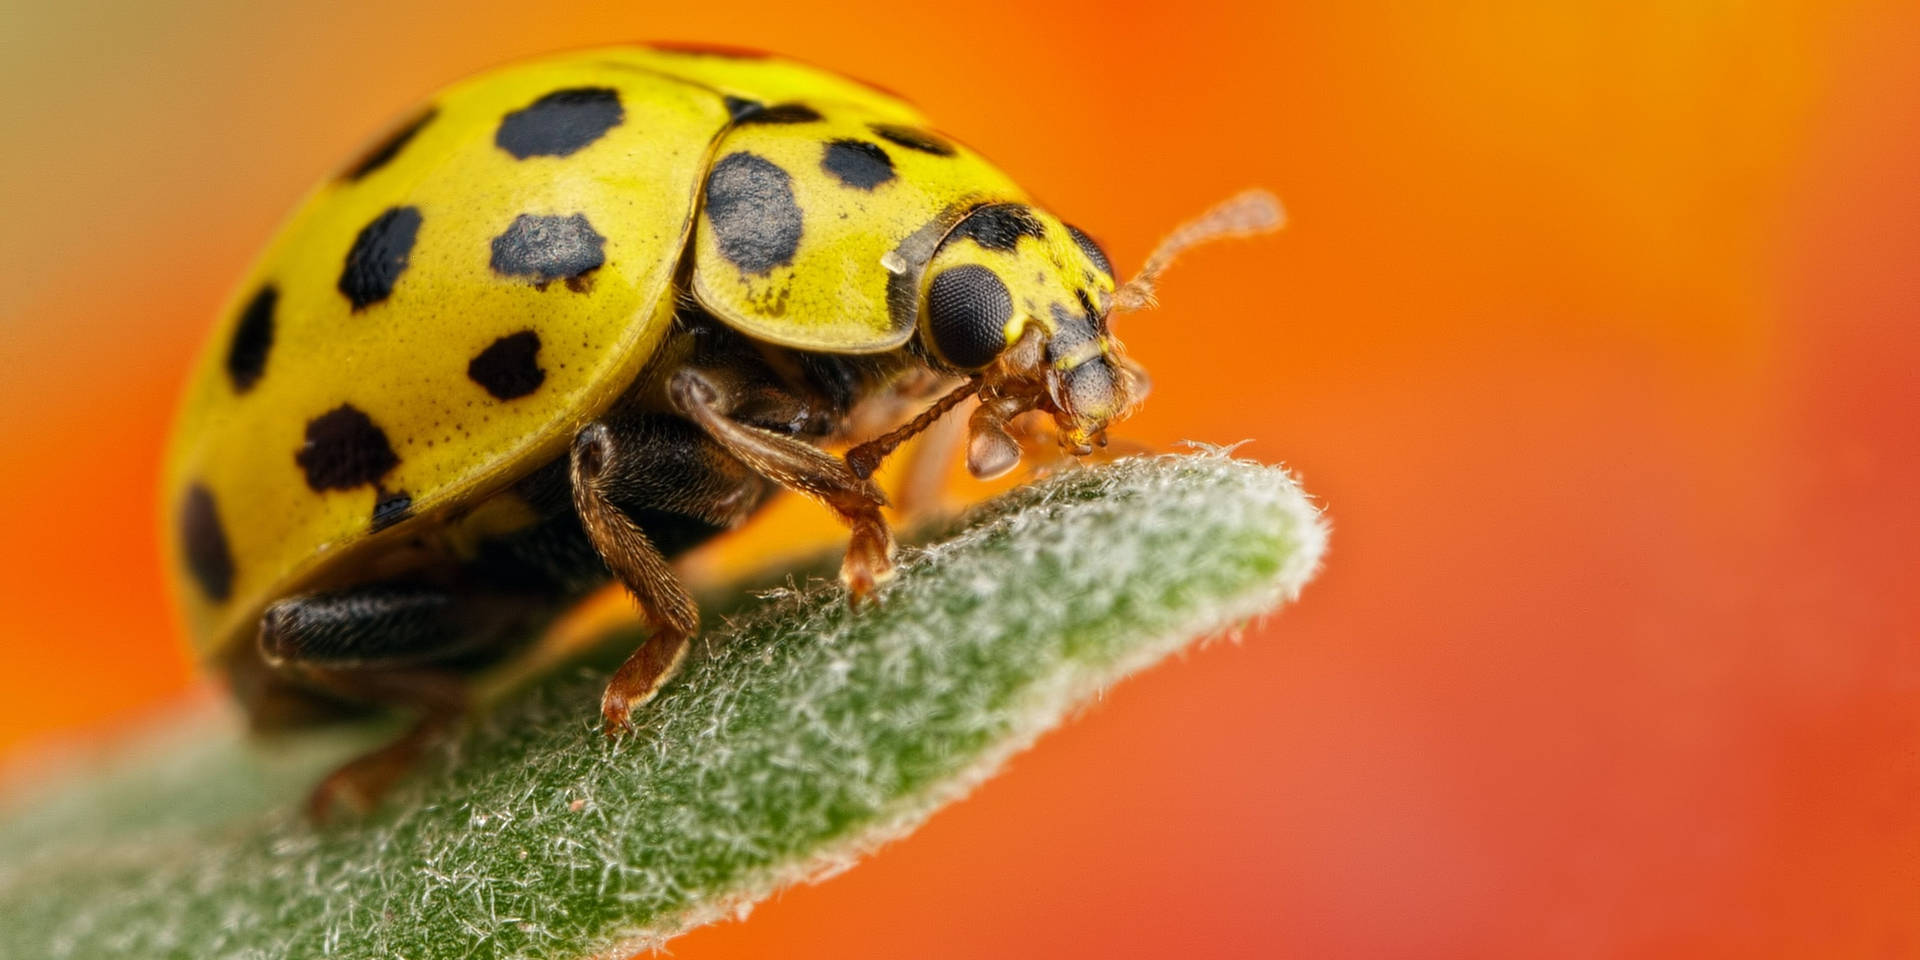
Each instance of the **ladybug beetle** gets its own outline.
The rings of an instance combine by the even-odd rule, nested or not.
[[[315,719],[344,704],[406,706],[422,717],[403,738],[333,773],[313,794],[316,814],[338,801],[362,809],[463,712],[465,675],[504,656],[570,603],[614,577],[630,591],[655,629],[609,681],[600,710],[615,734],[674,671],[697,628],[697,610],[668,560],[749,517],[777,489],[819,500],[853,531],[841,575],[857,599],[890,577],[895,550],[872,469],[900,442],[975,393],[966,460],[980,477],[1011,470],[1023,453],[1008,426],[1026,413],[1050,416],[1068,453],[1087,454],[1139,397],[1144,382],[1107,328],[1111,312],[1150,304],[1153,278],[1177,249],[1205,237],[1269,229],[1280,216],[1270,196],[1251,192],[1174,234],[1132,283],[1119,286],[1099,245],[1042,208],[978,154],[930,129],[912,106],[866,85],[783,59],[722,50],[625,47],[570,53],[497,69],[447,88],[309,195],[259,259],[210,338],[184,396],[164,469],[163,511],[177,594],[198,651],[222,669],[258,727]],[[906,426],[875,438],[869,425],[949,390]],[[866,440],[841,456],[822,448]]]

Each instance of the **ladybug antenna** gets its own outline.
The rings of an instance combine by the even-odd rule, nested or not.
[[[1253,236],[1278,230],[1285,224],[1286,215],[1278,199],[1271,192],[1256,188],[1241,192],[1173,230],[1155,249],[1135,276],[1114,291],[1112,311],[1117,312],[1139,310],[1156,306],[1155,288],[1161,273],[1189,248],[1215,239]]]
[[[863,479],[870,478],[883,460],[902,444],[927,428],[968,397],[978,391],[982,384],[982,377],[974,374],[912,420],[887,434],[851,448],[844,456],[845,461],[855,474]]]

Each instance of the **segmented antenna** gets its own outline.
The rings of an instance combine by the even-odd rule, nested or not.
[[[1116,312],[1145,309],[1156,305],[1155,288],[1161,274],[1188,248],[1217,239],[1252,236],[1277,230],[1284,225],[1286,217],[1280,202],[1271,192],[1255,188],[1239,193],[1172,231],[1149,256],[1137,274],[1115,290],[1112,309]]]
[[[902,444],[928,427],[980,388],[983,380],[978,374],[969,378],[906,424],[883,436],[859,445],[847,451],[843,459],[860,479],[869,479],[883,460]]]

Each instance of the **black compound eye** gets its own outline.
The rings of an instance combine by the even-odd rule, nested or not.
[[[944,270],[933,278],[928,295],[929,329],[935,346],[942,357],[955,366],[965,369],[980,368],[991,362],[1006,345],[1005,329],[1012,316],[1012,299],[1007,287],[991,269],[977,265],[963,265]]]
[[[1114,276],[1111,262],[1103,249],[1087,234],[1075,227],[1066,225],[1071,236],[1087,257],[1100,269],[1110,277]]]

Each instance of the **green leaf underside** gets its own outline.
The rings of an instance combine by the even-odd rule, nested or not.
[[[903,551],[901,574],[872,606],[850,612],[838,584],[814,581],[743,606],[731,623],[712,617],[681,674],[639,715],[639,734],[610,743],[597,732],[600,667],[571,665],[506,697],[369,819],[313,829],[298,814],[298,798],[323,770],[386,732],[363,728],[257,742],[242,737],[227,711],[178,722],[105,768],[7,805],[0,826],[0,957],[616,957],[745,907],[783,885],[835,872],[964,793],[1102,689],[1199,638],[1229,629],[1290,599],[1316,568],[1326,535],[1316,511],[1283,470],[1210,454],[1129,459],[1032,483],[976,511],[931,546]]]

